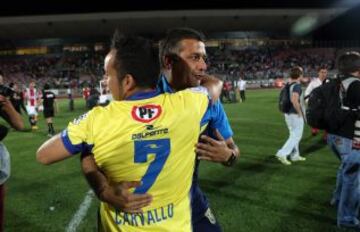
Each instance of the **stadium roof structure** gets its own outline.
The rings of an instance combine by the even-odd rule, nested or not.
[[[94,3],[71,4],[67,3],[59,4],[49,3],[45,4],[27,3],[20,3],[21,9],[17,6],[8,5],[0,8],[0,40],[6,40],[77,37],[109,37],[116,27],[127,33],[132,33],[154,35],[164,33],[168,28],[183,26],[193,27],[207,33],[235,31],[261,31],[290,34],[302,36],[330,22],[349,11],[353,7],[356,0],[298,1],[236,1],[195,1],[191,2],[183,1],[171,2],[153,1],[146,3],[142,2],[128,1],[120,2],[120,6],[102,5],[98,2]]]

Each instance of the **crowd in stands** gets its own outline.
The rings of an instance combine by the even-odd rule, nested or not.
[[[318,67],[326,65],[330,71],[334,69],[334,64],[337,50],[333,48],[304,48],[300,49],[282,48],[250,48],[242,50],[230,49],[218,50],[220,49],[208,49],[209,65],[209,73],[218,74],[228,77],[225,79],[236,80],[242,75],[246,80],[267,79],[273,79],[286,77],[289,69],[295,65],[301,65],[304,69],[305,76],[311,77],[316,76]]]
[[[256,80],[269,80],[286,77],[288,76],[288,70],[295,65],[301,65],[304,70],[304,76],[313,77],[317,75],[317,68],[321,66],[327,66],[330,74],[334,68],[335,58],[340,50],[333,48],[306,48],[272,47],[254,47],[241,49],[237,48],[208,48],[208,72],[216,75],[225,80],[234,81],[238,80],[241,75],[247,81]],[[67,53],[55,55],[38,56],[30,56],[0,57],[0,69],[6,77],[8,83],[15,82],[21,85],[25,85],[34,79],[39,87],[48,82],[52,88],[66,88],[68,87],[80,89],[86,86],[97,86],[103,74],[103,62],[105,54],[96,52],[90,53],[79,52],[77,53]]]
[[[46,82],[53,88],[66,88],[70,86],[72,88],[80,88],[94,84],[103,76],[103,67],[104,53],[98,53],[92,54],[86,53],[72,54],[40,56],[40,55],[23,57],[24,56],[8,57],[0,57],[0,69],[6,78],[6,82],[9,83],[13,82],[18,84],[21,86],[26,86],[32,79],[36,82],[38,86],[43,86]]]

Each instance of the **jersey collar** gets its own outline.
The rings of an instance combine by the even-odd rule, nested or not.
[[[159,80],[157,84],[157,88],[160,89],[158,90],[164,93],[172,93],[174,92],[167,80],[165,75],[163,74],[161,74]]]
[[[156,89],[152,91],[142,92],[137,92],[130,96],[125,99],[125,100],[132,101],[137,100],[141,100],[151,98],[156,96],[162,93],[157,89]]]

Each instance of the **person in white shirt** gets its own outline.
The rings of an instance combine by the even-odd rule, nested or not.
[[[241,102],[244,102],[246,98],[245,95],[246,85],[246,81],[242,78],[244,77],[240,77],[237,83],[238,88],[240,93],[240,98]]]
[[[308,86],[305,91],[305,99],[307,99],[312,91],[316,88],[323,84],[327,77],[328,71],[326,67],[322,66],[318,69],[318,77],[313,79],[312,80]],[[319,130],[320,129],[315,128],[311,128],[311,132],[313,136],[316,136],[318,134]],[[326,137],[326,134],[323,136]]]
[[[31,81],[29,84],[29,88],[26,89],[25,98],[25,100],[27,104],[26,106],[27,112],[29,116],[29,120],[32,130],[37,130],[38,128],[37,124],[38,106],[39,95],[37,90],[35,86],[35,81]]]

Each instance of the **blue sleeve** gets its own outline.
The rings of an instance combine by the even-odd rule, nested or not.
[[[207,111],[202,120],[201,125],[208,123],[208,129],[209,127],[208,133],[210,137],[216,138],[213,134],[212,130],[216,129],[219,131],[224,138],[226,140],[231,137],[233,136],[233,132],[231,128],[226,114],[220,101],[216,101],[216,102],[210,105]]]
[[[92,152],[93,145],[92,144],[88,144],[83,142],[78,144],[72,144],[68,134],[68,132],[66,129],[62,131],[61,135],[61,139],[65,147],[68,151],[70,154],[74,155],[78,153],[84,154],[88,154]]]

